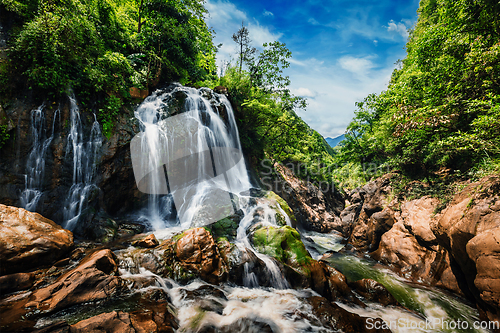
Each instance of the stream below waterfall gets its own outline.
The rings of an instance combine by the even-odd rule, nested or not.
[[[61,319],[72,323],[106,311],[134,309],[137,305],[134,296],[153,290],[162,290],[167,294],[179,323],[178,332],[245,332],[333,332],[337,330],[324,324],[308,300],[320,294],[310,289],[292,289],[275,259],[257,251],[248,237],[255,225],[278,227],[291,224],[289,217],[280,206],[270,207],[270,202],[251,195],[252,187],[241,151],[235,117],[227,98],[204,88],[198,90],[177,85],[165,91],[156,91],[137,108],[135,115],[141,126],[141,131],[131,144],[140,158],[133,168],[139,185],[149,194],[148,204],[142,209],[130,214],[127,218],[144,224],[160,241],[171,238],[189,228],[205,226],[231,215],[239,215],[239,222],[233,242],[241,252],[249,252],[263,262],[270,278],[269,286],[261,286],[257,275],[246,264],[242,277],[243,285],[225,283],[215,286],[196,278],[186,285],[158,275],[133,261],[129,255],[137,249],[131,245],[114,247],[114,251],[119,260],[119,275],[128,281],[153,280],[153,284],[129,283],[130,296],[89,307],[76,306],[38,320],[37,327]],[[413,284],[369,259],[342,252],[342,236],[336,233],[324,234],[299,230],[302,240],[313,259],[322,260],[344,274],[349,282],[366,278],[375,280],[385,286],[401,306],[386,306],[364,300],[366,307],[336,302],[341,308],[364,317],[381,318],[392,332],[490,332],[486,329],[473,327],[479,320],[477,311],[460,298],[436,289]],[[88,138],[84,137],[78,107],[72,95],[70,126],[66,155],[73,160],[73,181],[64,208],[65,227],[75,229],[90,194],[96,187],[94,176],[102,140],[98,121],[94,122]],[[33,148],[28,160],[25,191],[21,194],[21,201],[28,210],[35,210],[42,192],[41,188],[46,151],[53,138],[53,132],[48,136],[40,130],[44,126],[43,105],[32,114]],[[177,169],[182,169],[188,176],[182,176]],[[278,221],[277,214],[285,220]]]

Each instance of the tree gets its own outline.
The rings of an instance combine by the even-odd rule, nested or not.
[[[242,26],[237,33],[233,34],[232,38],[234,42],[238,44],[239,48],[238,56],[239,60],[239,71],[241,75],[243,62],[249,63],[253,60],[253,56],[256,52],[256,48],[251,47],[251,40],[249,37],[249,32],[242,22]]]

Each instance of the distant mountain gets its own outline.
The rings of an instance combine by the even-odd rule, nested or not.
[[[333,147],[337,146],[339,143],[345,139],[345,135],[343,134],[339,136],[334,138],[329,138],[331,137],[325,138],[325,139],[330,146]]]

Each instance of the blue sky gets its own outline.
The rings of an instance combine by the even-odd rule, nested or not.
[[[326,137],[333,137],[343,134],[354,114],[356,100],[360,101],[370,93],[378,93],[386,88],[396,61],[405,57],[406,53],[404,48],[408,37],[407,29],[413,26],[417,18],[418,0],[382,0],[378,1],[338,0],[323,1],[315,0],[304,1],[290,0],[265,1],[259,0],[250,1],[234,0],[207,0],[206,7],[210,13],[206,23],[216,31],[215,44],[223,43],[218,54],[218,64],[236,58],[236,45],[230,38],[241,26],[242,20],[248,28],[255,47],[261,47],[263,43],[278,40],[285,43],[292,52],[291,66],[284,73],[290,76],[292,92],[308,99],[309,106],[306,111],[298,111],[299,115],[313,128]]]

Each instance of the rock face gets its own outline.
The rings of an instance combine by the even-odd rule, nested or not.
[[[333,184],[329,184],[328,188],[321,189],[310,182],[298,179],[293,172],[295,165],[278,165],[277,170],[280,175],[277,180],[273,184],[278,186],[273,187],[270,180],[269,183],[264,176],[262,179],[264,186],[273,191],[286,201],[293,210],[293,214],[296,218],[299,225],[308,230],[320,232],[328,232],[338,228],[341,224],[340,213],[344,209],[345,203],[344,197]]]
[[[7,274],[35,268],[39,266],[51,264],[66,255],[73,245],[73,236],[71,232],[62,228],[50,220],[45,218],[39,214],[30,212],[20,208],[7,206],[0,204],[0,274]]]
[[[459,293],[461,292],[451,268],[451,263],[446,249],[439,245],[430,227],[434,220],[434,211],[439,202],[436,198],[428,197],[421,198],[405,202],[401,205],[401,212],[395,212],[393,218],[397,221],[389,231],[382,235],[378,249],[372,253],[373,257],[379,261],[392,267],[402,275],[409,279],[440,287]]]
[[[390,229],[394,223],[394,212],[387,207],[389,203],[387,198],[391,190],[390,185],[390,178],[387,176],[375,180],[358,189],[353,190],[349,196],[352,204],[341,213],[342,223],[338,226],[336,230],[343,232],[345,236],[349,238],[349,242],[361,251],[372,251],[377,249],[382,235]]]
[[[21,320],[24,316],[31,317],[35,317],[44,314],[50,313],[79,304],[107,299],[121,292],[124,288],[122,280],[116,276],[117,272],[117,267],[116,258],[110,250],[106,249],[95,252],[82,260],[77,267],[63,274],[53,283],[43,288],[36,290],[27,297],[11,304],[3,304],[4,308],[2,308],[3,315],[0,319],[0,327],[13,328],[8,325],[30,324]]]
[[[500,177],[489,177],[466,187],[463,191],[456,195],[441,216],[432,223],[431,228],[440,245],[447,249],[452,259],[457,265],[454,271],[461,289],[464,293],[475,299],[480,310],[491,320],[500,320],[500,269],[499,244],[500,236],[499,232],[500,222]]]

